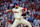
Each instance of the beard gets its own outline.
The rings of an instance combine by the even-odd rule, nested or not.
[[[18,9],[18,7],[14,7],[17,9]]]
[[[17,9],[18,9],[18,7],[14,7]]]

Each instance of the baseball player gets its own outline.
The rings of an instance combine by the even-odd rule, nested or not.
[[[32,27],[30,23],[31,22],[29,22],[23,18],[22,13],[24,13],[24,15],[27,11],[27,9],[25,8],[19,7],[19,4],[17,3],[15,3],[15,8],[8,10],[5,11],[13,11],[15,20],[11,27],[15,27],[19,24],[23,24],[29,26],[27,27]],[[25,12],[22,12],[22,10],[25,10]]]

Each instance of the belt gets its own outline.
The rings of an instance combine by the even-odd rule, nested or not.
[[[14,18],[18,20],[24,19],[22,18]]]

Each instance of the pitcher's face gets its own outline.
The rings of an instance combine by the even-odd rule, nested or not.
[[[19,6],[20,5],[15,5],[16,10]]]

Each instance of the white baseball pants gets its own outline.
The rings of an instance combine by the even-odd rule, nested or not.
[[[19,24],[21,24],[19,23],[29,26],[27,27],[32,27],[30,23],[31,22],[26,21],[28,20],[22,19],[20,20],[16,19],[15,20],[11,27],[15,27]]]

